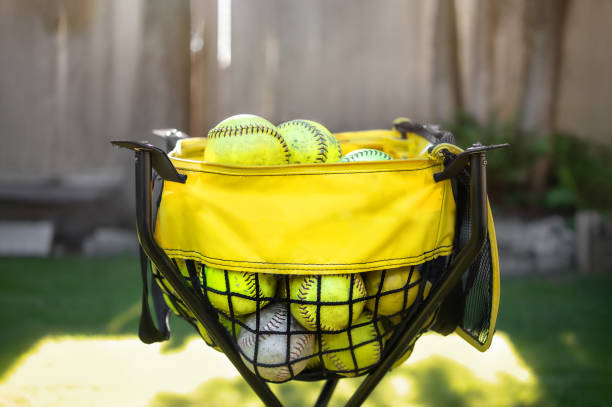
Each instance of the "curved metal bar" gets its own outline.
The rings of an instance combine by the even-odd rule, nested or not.
[[[338,383],[339,378],[333,378],[327,380],[324,385],[318,398],[315,404],[315,407],[325,407],[327,406],[336,387]]]

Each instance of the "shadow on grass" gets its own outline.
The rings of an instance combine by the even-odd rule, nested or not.
[[[542,393],[543,405],[558,406],[607,406],[612,398],[612,349],[609,342],[612,337],[612,308],[610,304],[610,293],[612,289],[612,273],[587,276],[572,274],[547,277],[537,276],[526,278],[503,280],[498,328],[509,333],[514,344],[538,379]]]
[[[409,363],[388,374],[363,405],[366,406],[394,406],[403,405],[464,407],[489,405],[502,406],[535,406],[540,404],[535,383],[522,381],[509,375],[500,375],[497,381],[489,383],[475,376],[470,369],[445,358],[432,357],[413,364]],[[225,405],[248,406],[261,406],[260,402],[243,379],[216,379],[206,382],[193,392],[185,395],[166,393],[158,394],[147,407],[208,407]],[[313,406],[322,387],[322,383],[302,382],[292,382],[279,385],[270,386],[284,405],[299,407]],[[333,395],[329,407],[337,407],[344,406],[363,378],[342,379]]]

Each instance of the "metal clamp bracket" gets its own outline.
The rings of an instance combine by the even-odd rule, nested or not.
[[[470,156],[475,154],[497,149],[508,147],[510,144],[507,143],[487,146],[485,146],[479,143],[475,143],[463,152],[455,156],[442,172],[434,174],[434,180],[437,182],[447,179],[456,177],[467,165],[470,159]]]
[[[164,151],[147,142],[119,141],[111,141],[111,144],[119,147],[128,149],[136,152],[141,151],[146,151],[150,153],[151,159],[151,164],[154,170],[165,180],[174,182],[185,183],[188,175],[178,173],[176,169]]]

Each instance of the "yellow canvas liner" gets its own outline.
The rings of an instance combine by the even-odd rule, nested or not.
[[[349,273],[419,264],[452,251],[455,219],[455,208],[450,181],[434,183],[433,174],[443,169],[441,161],[427,155],[401,160],[372,162],[266,166],[233,166],[206,163],[193,159],[202,157],[205,139],[188,139],[169,156],[179,172],[187,175],[186,184],[166,182],[157,218],[156,239],[169,256],[196,260],[219,268],[286,274],[306,274]],[[339,137],[345,150],[375,145],[396,155],[408,155],[414,142],[402,148],[402,142],[390,130],[358,133],[347,133]]]
[[[217,268],[281,274],[323,274],[352,273],[414,265],[452,253],[455,225],[455,205],[450,180],[435,182],[432,175],[443,170],[443,163],[437,149],[428,154],[429,141],[422,137],[408,132],[406,140],[395,130],[373,130],[334,134],[341,143],[343,154],[359,148],[375,148],[386,152],[397,160],[387,161],[267,166],[235,166],[202,162],[206,138],[192,138],[181,140],[169,156],[179,173],[187,175],[186,183],[165,182],[156,221],[155,239],[170,257],[195,260]],[[481,343],[459,328],[456,332],[480,351],[488,348],[495,326],[499,296],[499,273],[493,224],[489,213],[491,248],[494,268],[490,333],[486,344]]]

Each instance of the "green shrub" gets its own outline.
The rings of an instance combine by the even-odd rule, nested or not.
[[[546,202],[549,206],[553,206],[563,200],[564,196],[573,197],[573,203],[576,208],[608,210],[612,209],[612,150],[608,147],[594,144],[571,135],[561,133],[553,135],[554,148],[553,152],[554,170],[550,188],[546,197]]]
[[[494,118],[485,124],[481,124],[474,118],[466,114],[461,114],[445,127],[454,134],[458,145],[466,147],[478,141],[484,144],[510,143],[511,147],[497,151],[493,151],[488,154],[488,179],[489,193],[497,204],[508,209],[525,208],[548,211],[563,212],[573,211],[577,209],[612,209],[612,166],[610,166],[612,149],[582,140],[573,135],[562,133],[555,133],[547,137],[539,137],[520,131],[514,122],[502,122]],[[540,195],[535,194],[531,186],[535,164],[542,159],[546,159],[550,164],[549,172],[544,189]]]

